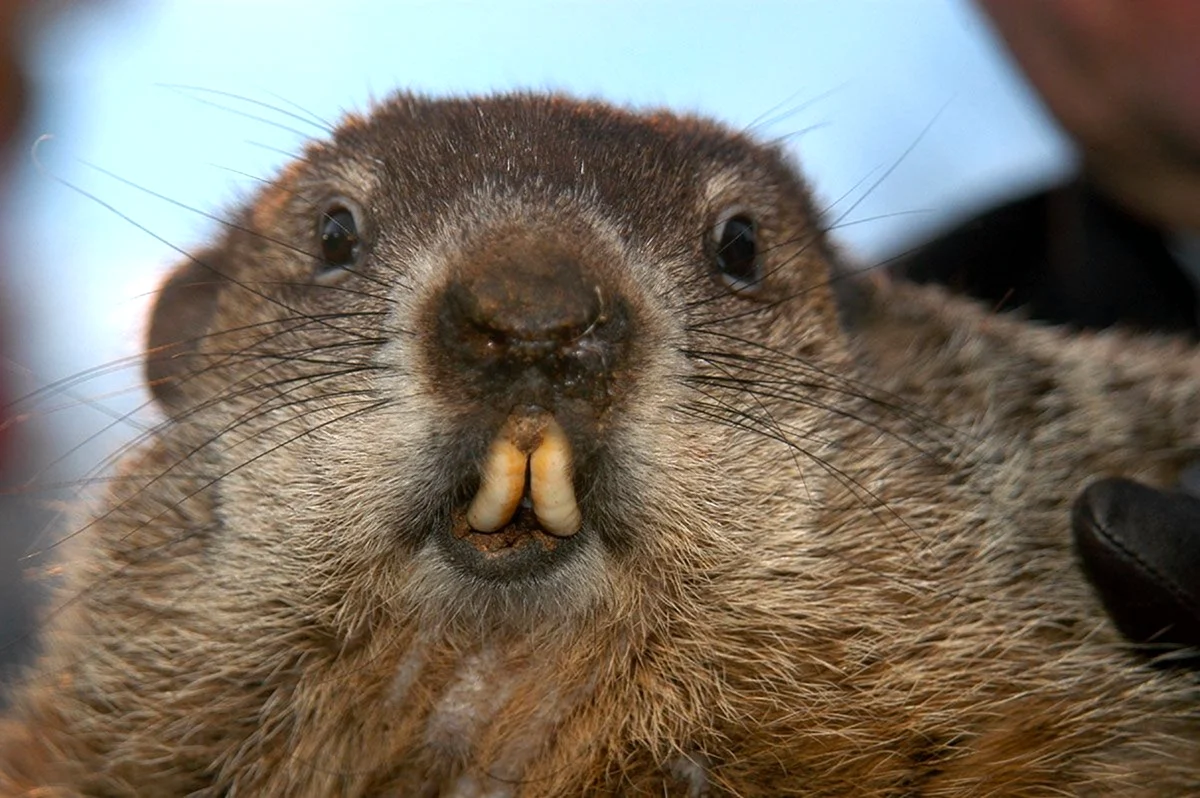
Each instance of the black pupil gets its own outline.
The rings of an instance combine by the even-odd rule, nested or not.
[[[741,215],[728,218],[723,224],[717,250],[718,265],[722,273],[736,282],[749,284],[756,283],[760,279],[755,226],[751,219]]]
[[[324,213],[321,232],[322,255],[327,264],[334,266],[346,266],[353,262],[357,251],[358,238],[354,216],[348,209],[336,208]]]

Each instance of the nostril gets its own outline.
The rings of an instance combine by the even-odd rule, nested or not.
[[[506,346],[508,342],[508,336],[504,333],[493,330],[477,328],[479,334],[483,336],[485,345],[489,350],[498,352],[503,350]]]

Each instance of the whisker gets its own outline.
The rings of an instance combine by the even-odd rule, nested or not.
[[[235,93],[217,89],[186,84],[166,83],[157,83],[160,87],[176,91],[185,96],[200,93],[227,98],[272,111],[285,117],[312,125],[320,129],[324,134],[332,134],[337,129],[334,125],[310,112],[301,108],[290,101],[272,93],[268,92],[272,96],[302,111],[303,115],[290,112],[268,103]],[[226,107],[222,110],[231,110]]]
[[[195,102],[293,134],[302,139],[308,140],[312,136],[283,123],[195,95],[200,92],[237,100],[237,101],[268,109],[283,116],[297,120],[313,126],[312,121],[295,114],[256,100],[238,95],[213,89],[207,89],[179,84],[171,84],[159,83],[160,87],[173,90]],[[330,133],[330,129],[322,128],[321,133]]]

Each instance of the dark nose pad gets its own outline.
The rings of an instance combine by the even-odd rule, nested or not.
[[[564,246],[549,246],[520,237],[488,248],[463,264],[442,296],[438,322],[441,345],[456,382],[465,381],[465,387],[490,401],[535,404],[551,408],[565,398],[586,400],[597,407],[607,404],[610,380],[624,345],[628,325],[624,302],[605,287],[594,271],[583,266],[579,255]]]
[[[524,262],[502,262],[468,273],[451,289],[453,302],[461,315],[460,321],[494,343],[508,346],[517,354],[543,352],[583,335],[599,321],[603,310],[601,289],[593,282],[587,281],[576,263],[561,255]]]

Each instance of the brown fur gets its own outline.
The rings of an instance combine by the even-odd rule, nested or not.
[[[1110,334],[1075,337],[994,315],[933,290],[866,282],[850,310],[833,296],[838,274],[807,192],[780,154],[704,121],[664,114],[641,116],[559,98],[516,96],[440,102],[400,96],[345,125],[263,191],[196,263],[184,265],[158,304],[150,372],[171,418],[128,458],[86,530],[41,663],[27,678],[0,738],[0,791],[44,795],[1051,795],[1182,795],[1200,790],[1200,697],[1193,675],[1145,665],[1124,647],[1074,564],[1067,526],[1070,499],[1091,477],[1118,473],[1166,485],[1200,433],[1200,355],[1177,342]],[[463,494],[461,465],[477,463],[495,427],[486,409],[430,376],[444,372],[429,301],[463,258],[505,231],[565,238],[634,308],[638,337],[596,441],[580,486],[587,553],[524,583],[479,583],[447,564],[427,542]],[[736,295],[715,280],[704,233],[727,207],[743,207],[759,218],[768,275],[759,296]],[[316,217],[331,196],[359,205],[368,254],[358,272],[331,286],[313,283]]]

